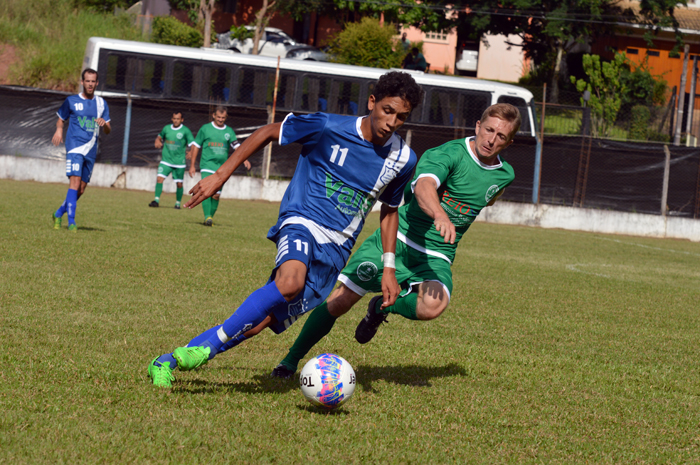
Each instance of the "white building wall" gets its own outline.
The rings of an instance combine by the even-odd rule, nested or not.
[[[521,47],[517,46],[509,46],[506,42],[515,43],[521,43],[521,39],[517,36],[491,35],[485,35],[484,38],[488,44],[488,46],[484,44],[484,40],[480,41],[477,72],[477,78],[501,81],[506,82],[517,82],[524,75],[525,63],[525,58]]]

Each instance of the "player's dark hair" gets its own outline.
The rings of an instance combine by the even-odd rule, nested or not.
[[[519,130],[521,123],[521,115],[518,109],[513,105],[505,103],[498,103],[500,104],[495,104],[487,108],[483,113],[480,122],[483,124],[488,117],[495,117],[513,124],[513,130],[510,135],[511,139]]]
[[[177,114],[180,114],[183,119],[184,119],[184,113],[182,111],[178,110],[173,110],[172,114],[173,116]]]
[[[82,72],[81,76],[81,80],[85,80],[85,75],[88,74],[93,74],[96,76],[96,80],[98,80],[98,72],[95,70],[91,68],[87,68]]]
[[[410,105],[412,110],[416,108],[423,100],[424,92],[422,88],[418,85],[410,74],[404,72],[392,71],[381,76],[377,82],[372,93],[377,103],[386,97],[399,97],[407,101]]]
[[[227,113],[227,109],[225,106],[221,105],[217,105],[213,113],[215,113],[222,112]]]

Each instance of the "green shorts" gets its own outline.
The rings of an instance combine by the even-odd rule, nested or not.
[[[179,167],[175,167],[167,165],[161,162],[158,167],[158,172],[157,176],[160,177],[167,178],[172,172],[172,177],[174,182],[183,182],[185,170],[185,166]]]
[[[453,286],[451,268],[451,264],[444,259],[425,254],[410,247],[397,239],[396,254],[396,277],[403,290],[402,295],[409,293],[414,285],[427,281],[436,281],[441,283],[450,297]],[[375,293],[382,292],[381,281],[383,272],[381,232],[378,228],[361,246],[352,256],[337,279],[354,292],[362,296],[368,293]]]

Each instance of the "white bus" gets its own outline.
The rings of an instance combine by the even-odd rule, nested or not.
[[[263,108],[272,105],[277,59],[237,53],[226,50],[182,47],[95,37],[89,39],[82,68],[93,68],[99,72],[99,93],[103,96],[123,96],[127,93],[136,98],[169,99],[192,101],[202,103],[218,103],[234,107]],[[511,103],[520,109],[523,121],[519,136],[537,137],[533,96],[531,92],[518,86],[476,79],[422,73],[413,71],[412,75],[425,91],[425,101],[412,112],[408,124],[459,129],[472,129],[485,108],[494,103]],[[367,113],[366,103],[375,81],[388,70],[323,62],[280,59],[280,74],[276,106],[279,111],[313,112],[317,111],[360,116]]]

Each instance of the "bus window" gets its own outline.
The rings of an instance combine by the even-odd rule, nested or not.
[[[203,66],[190,62],[177,60],[174,64],[173,69],[172,95],[185,98],[191,98],[196,100],[223,103],[228,102],[230,95],[231,68],[221,66]]]
[[[490,93],[486,92],[458,90],[460,91],[449,91],[438,89],[432,89],[429,93],[429,123],[444,126],[473,127],[485,109],[489,106],[491,97]]]
[[[351,81],[334,79],[331,83],[327,96],[328,106],[328,112],[332,113],[348,115],[358,115],[359,105],[360,83]]]
[[[327,80],[319,77],[304,77],[302,87],[302,96],[301,109],[306,111],[313,112],[321,111],[326,112],[328,109],[326,94],[326,88]]]
[[[147,59],[123,54],[109,53],[107,60],[107,72],[105,78],[104,76],[106,89],[130,92],[141,94],[143,93],[159,95],[163,94],[164,86],[164,77],[165,65],[163,60]]]
[[[238,103],[243,103],[255,106],[264,106],[271,103],[272,99],[272,95],[268,89],[274,89],[274,85],[275,73],[273,72],[255,68],[241,68],[239,71],[238,81],[239,85],[236,99]]]
[[[523,98],[511,96],[501,95],[498,99],[498,103],[507,103],[512,105],[516,107],[520,111],[521,117],[522,122],[520,127],[519,132],[524,132],[531,133],[529,113],[527,104]]]
[[[295,94],[296,90],[297,76],[291,73],[280,72],[279,83],[276,108],[285,109],[293,109],[295,104]],[[272,81],[272,91],[274,96],[274,81]]]

